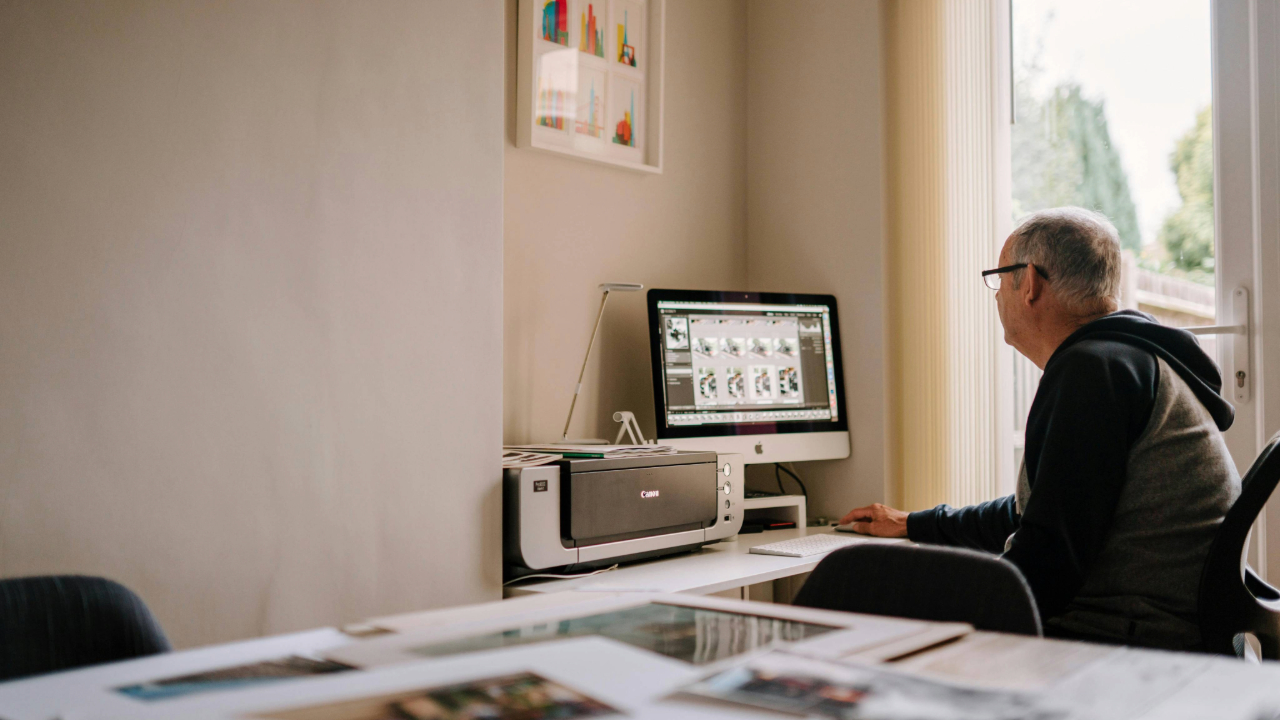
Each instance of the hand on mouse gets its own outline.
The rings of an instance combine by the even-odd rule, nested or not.
[[[858,508],[851,511],[841,519],[840,526],[849,525],[854,532],[881,537],[899,538],[907,537],[907,512],[876,503],[869,506]]]

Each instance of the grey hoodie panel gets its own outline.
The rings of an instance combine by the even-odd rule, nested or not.
[[[1108,537],[1084,584],[1062,614],[1047,620],[1047,625],[1072,633],[1110,638],[1120,642],[1167,648],[1195,648],[1200,642],[1196,613],[1200,575],[1218,526],[1240,492],[1240,479],[1216,422],[1185,381],[1161,358],[1157,358],[1159,373],[1157,393],[1148,426],[1129,451],[1125,480]],[[1016,500],[1020,512],[1031,493],[1025,469],[1019,475]]]

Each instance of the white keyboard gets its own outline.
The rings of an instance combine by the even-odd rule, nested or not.
[[[846,546],[864,541],[860,538],[854,537],[842,537],[829,534],[815,534],[757,546],[750,548],[750,553],[800,558],[827,553]]]

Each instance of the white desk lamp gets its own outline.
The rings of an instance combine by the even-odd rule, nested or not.
[[[606,303],[611,292],[635,292],[643,289],[644,285],[633,283],[603,283],[599,287],[603,292],[602,300],[584,358],[573,396],[564,428],[561,442],[568,442],[568,431],[576,403],[582,387],[582,382],[589,359],[602,318]],[[592,441],[592,444],[608,444],[603,441]]]

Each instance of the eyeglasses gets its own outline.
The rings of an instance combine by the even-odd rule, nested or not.
[[[1046,280],[1050,279],[1048,273],[1041,268],[1030,263],[1020,263],[981,272],[982,278],[985,285],[993,290],[999,290],[1001,286],[1001,279],[1003,274],[1029,267],[1034,268],[1036,272]]]

